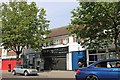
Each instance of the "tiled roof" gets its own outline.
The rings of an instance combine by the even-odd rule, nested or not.
[[[16,53],[15,52],[11,50],[12,51],[7,52],[7,56],[16,56]],[[2,49],[0,47],[0,57],[2,54]]]
[[[10,50],[7,54],[7,56],[16,56],[16,53],[15,52],[11,50],[11,52]]]
[[[50,34],[46,37],[50,37],[48,38],[52,37],[55,37],[64,35],[68,35],[69,33],[67,29],[67,26],[63,27],[57,28],[51,30]]]

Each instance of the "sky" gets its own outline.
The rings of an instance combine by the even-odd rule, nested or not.
[[[77,7],[78,6],[78,2],[75,0],[27,0],[27,2],[32,2],[32,1],[36,2],[36,3],[39,9],[40,8],[45,8],[47,16],[46,17],[50,22],[49,30],[50,29],[66,26],[69,25],[71,17],[71,11]],[[10,0],[2,0],[2,2],[7,2]]]
[[[71,17],[71,11],[77,7],[78,5],[78,3],[76,2],[37,2],[37,6],[40,8],[45,8],[47,16],[47,19],[50,20],[50,24],[49,28],[51,29],[59,27],[61,27],[69,25]]]

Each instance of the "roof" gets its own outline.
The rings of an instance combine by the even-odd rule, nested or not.
[[[68,35],[69,33],[67,29],[68,26],[64,26],[66,27],[63,27],[52,29],[50,33],[47,37],[51,38],[49,37],[55,37],[59,36]]]
[[[8,52],[7,55],[8,56],[16,56],[17,54],[13,51],[12,50]]]

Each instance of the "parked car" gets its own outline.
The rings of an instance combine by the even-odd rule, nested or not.
[[[21,64],[20,66],[16,66],[13,70],[12,73],[13,75],[20,74],[24,74],[26,76],[32,74],[38,75],[37,74],[37,70],[36,69],[26,68],[24,68]]]
[[[109,59],[105,60],[97,61],[90,65],[89,67],[85,68],[81,68],[77,70],[76,71],[76,75],[75,73],[76,80],[120,80],[120,66],[116,66],[117,62],[118,63],[120,64],[120,59]]]

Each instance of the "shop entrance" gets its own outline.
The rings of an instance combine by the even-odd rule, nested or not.
[[[68,47],[61,47],[63,48],[58,48],[44,49],[42,53],[42,54],[44,57],[45,64],[44,65],[44,69],[47,70],[66,70],[67,69],[66,66],[67,68],[66,64],[67,66],[66,61],[67,63],[66,59],[66,55],[68,51]]]
[[[44,66],[45,70],[66,70],[66,57],[47,57],[46,59],[45,57],[45,62]]]

